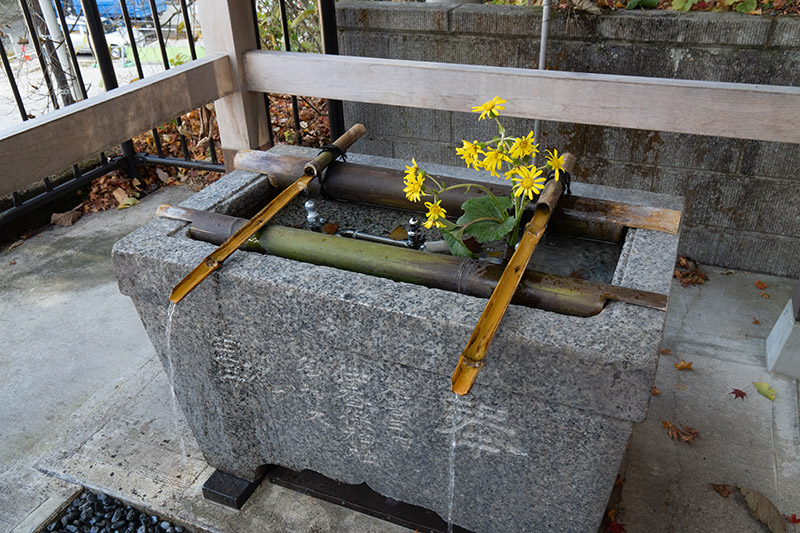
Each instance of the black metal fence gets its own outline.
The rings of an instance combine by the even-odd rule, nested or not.
[[[177,61],[170,59],[162,17],[167,5],[165,0],[119,0],[111,19],[102,15],[97,0],[54,0],[55,13],[43,13],[41,4],[35,0],[19,0],[28,43],[32,46],[43,77],[47,95],[46,109],[57,109],[86,98],[88,93],[73,37],[77,32],[90,37],[88,41],[106,91],[119,86],[114,60],[132,60],[139,79],[145,79],[142,54],[153,49],[150,43],[156,43],[160,61],[164,70],[169,70]],[[161,165],[208,171],[224,172],[212,134],[208,137],[207,159],[192,159],[180,117],[175,118],[183,157],[174,157],[165,153],[158,130],[151,131],[155,153],[137,152],[132,141],[123,142],[117,155],[99,154],[99,166],[84,172],[76,165],[72,167],[71,177],[55,185],[49,178],[44,178],[42,191],[29,198],[22,198],[19,193],[12,193],[10,207],[0,213],[0,227],[30,212],[81,188],[96,178],[116,169],[125,169],[131,177],[137,177],[140,168],[146,165]],[[319,4],[319,24],[325,53],[338,53],[334,0],[317,0]],[[32,117],[26,106],[6,48],[0,34],[0,58],[20,116],[24,122]],[[178,15],[188,40],[190,60],[198,59],[191,13],[195,0],[172,0],[175,8],[172,18]],[[328,101],[329,125],[333,139],[344,132],[341,102]],[[291,51],[285,0],[279,0],[283,37],[283,49]],[[292,95],[294,126],[299,140],[300,123],[296,97]],[[256,0],[252,0],[257,41],[261,43],[256,6]],[[271,124],[269,114],[269,98],[266,94],[267,122]],[[120,46],[120,35],[127,41]],[[108,36],[115,37],[114,42],[109,42]],[[271,126],[269,142],[273,143]]]

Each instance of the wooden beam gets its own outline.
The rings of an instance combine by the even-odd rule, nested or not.
[[[214,54],[191,62],[53,112],[0,131],[0,197],[22,189],[48,176],[118,144],[231,92],[232,87],[228,58],[221,54]]]
[[[252,0],[199,0],[198,5],[198,13],[203,33],[203,42],[207,51],[227,54],[230,62],[233,85],[233,93],[215,103],[221,143],[227,170],[233,169],[230,164],[236,151],[246,149],[259,149],[269,146],[270,134],[264,96],[259,93],[247,91],[244,84],[244,76],[242,64],[242,55],[245,51],[257,48],[255,23],[253,19],[253,9]]]
[[[535,70],[345,56],[340,57],[284,52],[250,51],[244,57],[247,87],[251,90],[453,111],[470,111],[472,107],[499,95],[507,101],[505,115],[554,121],[792,143],[800,143],[800,87],[773,86]]]

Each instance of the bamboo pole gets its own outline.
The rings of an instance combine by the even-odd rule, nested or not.
[[[452,391],[461,396],[468,394],[474,384],[478,374],[483,366],[487,352],[526,269],[532,254],[545,231],[548,222],[563,191],[563,185],[561,181],[549,180],[541,193],[535,207],[533,219],[527,224],[518,246],[504,270],[467,344],[460,357],[452,378]],[[564,154],[564,167],[569,172],[574,168],[575,158],[572,154]]]
[[[239,248],[290,259],[459,293],[484,298],[490,297],[502,274],[504,267],[477,260],[425,252],[287,227],[268,225]],[[511,303],[581,317],[593,316],[600,312],[608,299],[662,310],[666,309],[666,295],[526,270]],[[157,212],[161,216],[191,222],[190,236],[214,244],[222,243],[241,226],[247,223],[247,219],[168,205],[162,205]]]
[[[176,304],[181,300],[207,277],[221,266],[224,261],[290,201],[302,191],[306,189],[310,181],[324,170],[336,156],[330,151],[323,151],[315,158],[304,166],[304,174],[290,186],[282,191],[246,224],[239,229],[199,264],[182,280],[174,287],[169,297],[170,301]],[[365,127],[361,124],[355,124],[333,143],[342,153],[365,132]]]

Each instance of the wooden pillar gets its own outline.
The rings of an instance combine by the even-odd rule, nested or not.
[[[217,118],[226,170],[231,171],[235,153],[240,150],[251,149],[261,149],[269,147],[269,125],[266,119],[265,101],[262,94],[248,91],[245,87],[242,54],[246,51],[257,49],[251,0],[198,0],[198,13],[202,29],[204,45],[207,53],[216,52],[223,53],[229,56],[234,93],[215,102]]]

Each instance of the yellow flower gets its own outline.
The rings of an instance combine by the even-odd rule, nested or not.
[[[486,170],[490,171],[492,176],[498,176],[497,170],[501,167],[503,161],[507,162],[511,162],[510,158],[502,152],[496,149],[490,148],[488,152],[485,153],[485,159],[481,162],[481,166]]]
[[[469,142],[462,139],[463,146],[460,148],[456,148],[456,151],[465,162],[468,167],[472,166],[478,171],[478,157],[481,152],[477,143],[477,141]]]
[[[521,178],[511,178],[517,184],[513,194],[517,197],[527,194],[531,201],[534,194],[539,194],[544,187],[546,177],[537,177],[542,174],[542,170],[531,167],[517,167],[517,172]]]
[[[484,103],[479,106],[472,107],[472,111],[481,113],[479,120],[486,118],[493,118],[499,116],[499,111],[505,110],[502,104],[506,103],[506,101],[497,96],[491,100]]]
[[[412,157],[412,166],[406,166],[405,172],[406,176],[405,178],[407,184],[410,181],[416,181],[418,177],[419,168],[417,164]]]
[[[532,154],[536,154],[540,151],[538,149],[538,144],[535,144],[535,140],[533,137],[533,132],[529,132],[529,134],[522,138],[515,138],[510,150],[510,153],[512,157],[519,159]]]
[[[547,163],[555,172],[555,178],[558,182],[560,172],[566,172],[564,168],[564,155],[558,156],[558,152],[555,148],[553,151],[547,150]]]
[[[403,190],[406,194],[406,198],[412,202],[416,202],[420,201],[421,196],[423,193],[423,184],[425,179],[423,175],[417,174],[415,178],[411,178],[407,177],[404,181],[406,186]]]
[[[446,210],[440,206],[441,199],[433,203],[426,201],[424,205],[428,208],[427,221],[423,225],[427,228],[434,226],[438,228],[444,227],[444,224],[439,221],[439,218],[444,218],[446,214]]]

